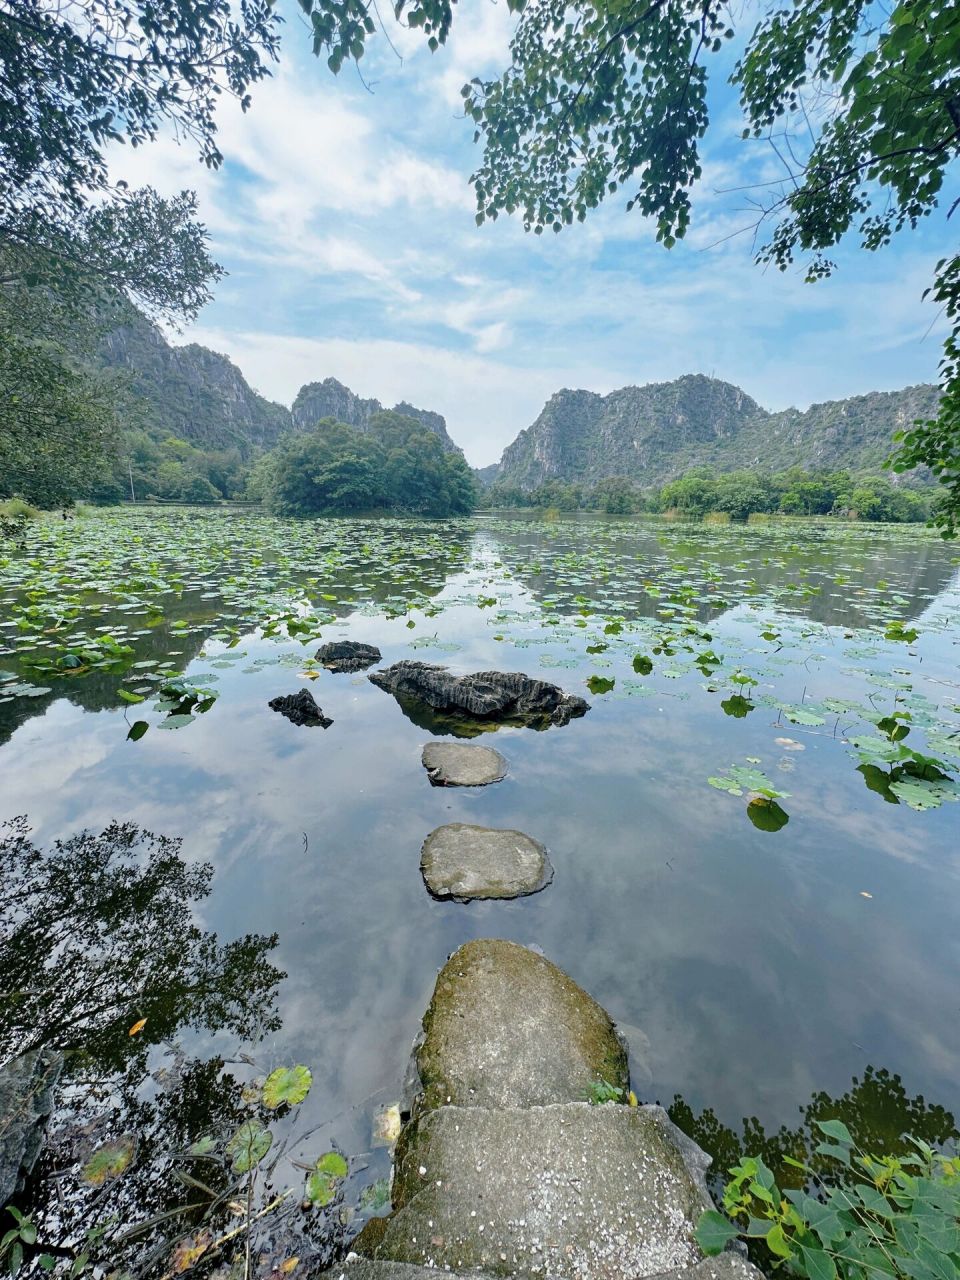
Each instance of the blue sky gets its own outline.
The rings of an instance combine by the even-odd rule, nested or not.
[[[525,234],[515,218],[476,228],[469,176],[479,155],[460,105],[460,87],[469,77],[502,69],[512,24],[503,0],[466,0],[446,48],[431,56],[419,34],[390,28],[402,61],[380,36],[372,41],[362,69],[372,93],[349,66],[336,78],[310,54],[307,30],[292,6],[280,6],[287,17],[283,56],[272,79],[257,87],[246,116],[228,102],[219,117],[224,167],[216,173],[201,168],[191,148],[168,140],[114,157],[116,175],[168,191],[196,189],[217,257],[230,273],[196,323],[174,340],[199,341],[230,356],[259,391],[289,405],[302,383],[332,376],[389,405],[401,399],[445,414],[451,434],[475,466],[491,463],[561,386],[602,391],[699,372],[730,380],[772,410],[935,379],[942,333],[936,311],[921,298],[946,239],[942,222],[903,234],[892,247],[873,255],[845,245],[833,279],[806,286],[800,270],[784,274],[754,265],[749,227],[753,219],[739,186],[777,176],[774,157],[761,143],[741,141],[738,109],[731,91],[718,87],[689,237],[670,252],[656,244],[649,225],[617,195],[583,224],[540,238]]]

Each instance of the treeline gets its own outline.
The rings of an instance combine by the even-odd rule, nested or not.
[[[624,477],[607,478],[590,487],[552,480],[528,492],[514,485],[493,483],[482,496],[481,505],[488,508],[515,508],[532,507],[564,511],[591,510],[613,514],[656,513],[699,519],[711,516],[741,521],[758,514],[825,516],[874,521],[919,522],[928,518],[932,499],[925,491],[893,484],[887,477],[854,475],[848,471],[818,472],[796,467],[775,473],[746,470],[722,473],[701,466],[658,489],[642,489]]]
[[[274,514],[299,516],[356,514],[361,512],[390,511],[436,516],[469,514],[474,508],[478,494],[472,472],[460,453],[445,451],[439,437],[414,419],[387,411],[374,415],[365,431],[326,418],[310,432],[288,436],[279,446],[256,461],[247,484],[247,495],[262,502]]]

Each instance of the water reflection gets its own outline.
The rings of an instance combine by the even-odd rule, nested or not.
[[[175,1249],[189,1239],[214,1240],[237,1221],[235,1201],[245,1191],[221,1146],[240,1124],[266,1115],[248,1094],[253,1060],[246,1051],[229,1067],[220,1053],[202,1049],[229,1038],[252,1047],[280,1027],[276,996],[283,973],[269,961],[277,936],[249,935],[225,943],[196,923],[197,904],[209,895],[213,870],[208,864],[185,862],[179,840],[154,835],[131,823],[113,823],[98,834],[81,833],[43,850],[33,843],[24,818],[0,828],[0,871],[5,891],[0,916],[0,970],[5,988],[0,1001],[0,1056],[6,1079],[17,1079],[17,1097],[7,1098],[5,1158],[30,1165],[40,1134],[19,1133],[17,1116],[29,1113],[31,1098],[58,1077],[45,1148],[38,1164],[10,1188],[10,1200],[37,1225],[37,1240],[28,1257],[28,1274],[43,1255],[70,1266],[86,1254],[87,1265],[144,1277],[168,1268]],[[296,1197],[269,1221],[269,1240],[256,1242],[269,1259],[293,1246],[327,1259],[340,1236],[325,1218],[302,1214]],[[253,1210],[265,1199],[262,1181],[251,1193]],[[221,1262],[235,1251],[235,1243],[217,1254]]]

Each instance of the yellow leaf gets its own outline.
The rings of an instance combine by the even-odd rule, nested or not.
[[[638,1107],[638,1100],[636,1094],[631,1090],[628,1094],[628,1100],[629,1106],[634,1107]]]
[[[299,1258],[297,1256],[293,1256],[282,1263],[279,1269],[282,1274],[290,1274],[297,1266],[299,1262]]]
[[[146,1025],[147,1019],[144,1017],[135,1022],[130,1028],[128,1032],[128,1036],[133,1036],[139,1033],[144,1027]]]
[[[210,1242],[210,1234],[205,1232],[195,1237],[189,1237],[177,1245],[172,1255],[173,1272],[180,1275],[191,1268],[208,1249]]]

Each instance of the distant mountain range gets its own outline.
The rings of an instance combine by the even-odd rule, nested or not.
[[[875,471],[889,452],[893,431],[936,412],[939,391],[932,385],[922,385],[772,413],[734,385],[701,375],[688,375],[669,382],[624,387],[605,396],[588,391],[564,389],[551,396],[535,421],[505,450],[499,463],[475,471],[481,484],[504,483],[531,490],[550,478],[590,484],[609,476],[627,476],[645,488],[660,485],[697,465],[710,465],[722,472],[750,466],[772,471],[794,466]],[[363,430],[383,407],[376,399],[363,399],[333,377],[302,386],[290,409],[258,394],[228,358],[197,344],[173,347],[149,321],[140,317],[107,337],[100,352],[105,365],[125,370],[131,380],[139,421],[154,437],[177,436],[204,450],[237,449],[246,459],[275,446],[284,435],[309,429],[328,416]],[[441,414],[400,402],[392,411],[415,418],[439,436],[447,450],[457,450]]]
[[[175,346],[168,343],[158,328],[141,316],[107,336],[101,347],[101,358],[105,366],[126,372],[135,398],[136,415],[154,436],[173,435],[205,450],[239,449],[244,456],[274,447],[285,434],[312,429],[320,419],[331,417],[364,431],[373,415],[384,410],[378,399],[363,399],[333,377],[301,387],[291,409],[257,394],[229,358],[197,344]],[[400,401],[392,411],[418,420],[428,429],[438,435],[447,451],[458,451],[458,447],[450,438],[443,415]]]
[[[877,469],[889,453],[894,430],[935,414],[939,395],[934,385],[918,385],[895,392],[878,392],[771,414],[735,385],[701,375],[687,375],[670,382],[624,387],[605,396],[582,390],[561,390],[551,397],[536,420],[507,447],[498,466],[478,473],[483,483],[510,483],[529,490],[551,479],[589,484],[610,476],[627,476],[645,488],[660,485],[695,466],[708,465],[722,471],[753,467],[775,472],[796,465],[807,468],[846,469],[857,472]]]

